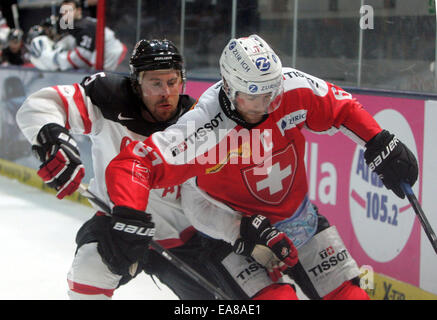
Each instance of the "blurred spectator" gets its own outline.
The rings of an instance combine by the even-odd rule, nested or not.
[[[81,3],[76,0],[63,0],[60,10],[61,15],[57,23],[57,27],[51,27],[48,22],[42,27],[47,28],[45,34],[32,39],[30,44],[31,62],[38,68],[44,70],[95,69],[96,57],[96,45],[95,41],[96,33],[96,19],[89,17],[83,17]],[[116,38],[113,31],[106,27],[105,29],[104,54],[104,70],[115,70],[124,58],[127,50],[126,46]]]
[[[7,40],[9,33],[10,29],[6,22],[6,20],[3,16],[1,10],[0,12],[0,52],[7,44]]]
[[[2,12],[3,16],[6,20],[6,24],[12,29],[12,28],[16,28],[18,26],[15,26],[12,8],[13,5],[17,5],[17,0],[1,0],[0,3],[0,9]]]
[[[2,50],[1,61],[1,65],[23,65],[28,62],[27,55],[24,45],[23,40],[23,34],[22,30],[18,29],[11,29],[8,36],[7,41],[7,46]]]
[[[21,158],[25,158],[31,156],[31,146],[18,127],[16,120],[16,114],[19,108],[23,103],[26,98],[25,88],[21,79],[16,76],[12,75],[10,76],[6,76],[3,82],[1,90],[0,105],[0,158],[3,158],[7,160],[14,161]]]

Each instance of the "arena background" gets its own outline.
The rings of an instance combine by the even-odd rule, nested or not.
[[[433,228],[437,230],[437,205],[435,201],[437,174],[437,151],[435,147],[437,115],[437,79],[434,65],[436,58],[436,27],[435,2],[431,0],[304,0],[219,0],[203,1],[189,0],[134,1],[128,6],[123,1],[107,0],[98,10],[105,15],[107,24],[131,51],[136,41],[141,38],[168,38],[177,44],[185,56],[188,79],[186,92],[197,98],[210,85],[219,79],[218,60],[223,47],[231,37],[238,37],[256,33],[265,38],[279,54],[285,66],[290,66],[339,85],[353,94],[378,121],[382,126],[393,132],[412,149],[419,161],[420,173],[418,181],[413,188]],[[310,198],[338,229],[351,253],[363,269],[363,283],[373,299],[437,299],[437,257],[407,200],[401,200],[381,186],[376,178],[363,163],[363,150],[342,134],[320,136],[305,132],[308,139],[306,161],[310,191]],[[77,82],[90,73],[82,70],[67,72],[44,72],[34,68],[0,67],[0,174],[51,192],[34,173],[39,163],[31,155],[29,145],[15,123],[15,115],[25,98],[40,88],[60,84],[71,84]],[[18,2],[20,27],[25,31],[52,13],[59,1],[28,0]],[[92,176],[89,142],[87,137],[77,136],[86,170],[86,183]],[[127,58],[115,72],[127,75],[129,71]],[[87,205],[87,201],[77,194],[69,198]],[[97,14],[95,8],[85,8],[89,14]]]

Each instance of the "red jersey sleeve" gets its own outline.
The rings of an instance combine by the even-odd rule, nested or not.
[[[318,133],[324,133],[331,134],[335,133],[339,130],[354,140],[354,141],[363,145],[382,130],[378,123],[374,119],[353,96],[338,86],[315,77],[293,69],[285,69],[285,95],[291,107],[298,105],[307,109],[305,125],[311,131]]]
[[[313,96],[313,103],[308,115],[306,124],[310,130],[319,131],[326,131],[333,127],[340,130],[347,135],[365,143],[382,130],[376,121],[352,95],[335,85],[327,83],[329,89],[327,95],[322,97],[318,96]]]
[[[157,188],[163,188],[180,184],[191,177],[199,174],[202,169],[194,163],[177,164],[177,165],[166,162],[163,156],[150,137],[143,142],[136,141],[131,143],[121,151],[119,155],[112,160],[106,169],[105,176],[108,193],[111,200],[115,206],[126,206],[137,210],[144,211],[147,206],[150,189]]]

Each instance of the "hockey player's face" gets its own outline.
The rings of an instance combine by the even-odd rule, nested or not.
[[[251,95],[240,92],[237,92],[236,99],[236,107],[241,116],[249,123],[256,123],[262,120],[263,116],[268,113],[268,108],[270,104],[272,96],[272,93],[263,94]]]
[[[173,117],[177,110],[177,106],[179,101],[179,95],[182,89],[182,81],[180,71],[170,69],[168,70],[164,70],[148,71],[144,72],[141,83],[142,97],[144,103],[155,119],[159,121],[166,121]],[[147,117],[149,116],[146,111],[143,116],[145,116],[146,120],[152,121],[154,120]]]
[[[22,44],[22,42],[18,40],[10,40],[8,44],[11,51],[11,52],[16,53],[17,53],[21,50]]]

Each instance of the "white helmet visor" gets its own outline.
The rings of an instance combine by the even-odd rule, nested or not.
[[[143,96],[178,96],[182,93],[183,89],[183,82],[180,70],[170,69],[164,69],[166,70],[161,70],[141,71],[139,74],[139,82]]]
[[[247,90],[241,91],[237,91],[234,99],[232,102],[237,110],[244,111],[245,113],[264,114],[268,114],[274,112],[278,108],[281,103],[283,95],[283,79],[281,74],[280,78],[268,83],[264,82],[258,84],[253,82],[248,84]]]

